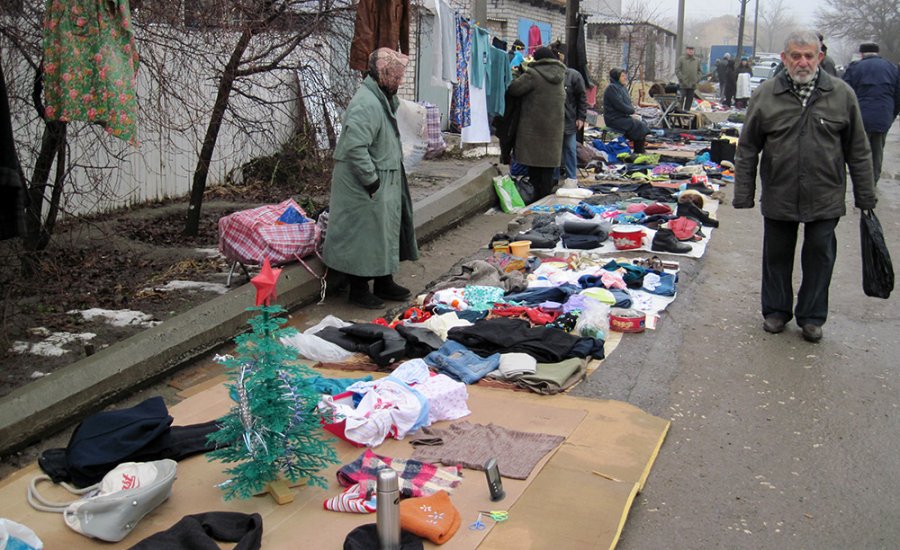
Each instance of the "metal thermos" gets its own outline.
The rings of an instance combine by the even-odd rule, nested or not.
[[[387,468],[379,471],[377,477],[377,498],[376,519],[377,531],[381,550],[400,550],[401,534],[399,504],[400,497],[397,471]]]

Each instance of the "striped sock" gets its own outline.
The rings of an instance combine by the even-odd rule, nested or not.
[[[322,506],[328,510],[341,512],[362,513],[372,513],[376,511],[374,496],[367,500],[364,493],[360,493],[360,485],[356,484],[349,487],[342,493],[325,501]]]

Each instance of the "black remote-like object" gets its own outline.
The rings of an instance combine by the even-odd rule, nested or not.
[[[499,501],[505,498],[505,491],[503,490],[501,478],[497,462],[495,458],[490,458],[485,464],[485,469],[486,477],[491,499],[493,501]]]

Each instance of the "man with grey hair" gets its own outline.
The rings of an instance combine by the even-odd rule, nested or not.
[[[847,84],[821,70],[819,65],[824,57],[816,32],[796,30],[787,37],[781,57],[786,70],[762,83],[752,96],[736,153],[735,188],[733,204],[734,208],[753,208],[755,199],[757,170],[761,154],[760,183],[760,207],[764,220],[761,303],[765,331],[775,334],[782,332],[786,323],[795,317],[806,341],[819,342],[828,311],[828,293],[837,250],[835,231],[839,218],[846,213],[845,199],[846,185],[845,165],[849,167],[856,207],[867,210],[876,206],[870,151],[856,97]],[[804,227],[801,261],[802,278],[795,309],[793,303],[792,274],[798,231],[801,222]]]

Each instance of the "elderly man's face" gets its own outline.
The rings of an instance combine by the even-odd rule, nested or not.
[[[820,52],[817,44],[806,45],[792,44],[781,54],[781,58],[789,74],[794,81],[799,84],[805,84],[810,82],[815,75],[816,69],[824,57],[824,53]]]

